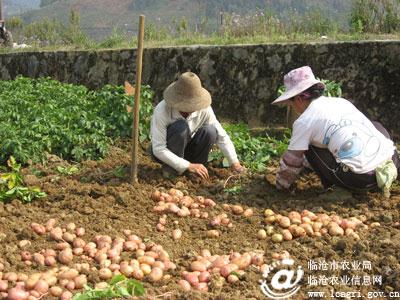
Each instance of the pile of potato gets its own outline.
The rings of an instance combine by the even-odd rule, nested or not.
[[[178,281],[179,286],[185,291],[189,291],[192,289],[200,291],[207,292],[212,281],[221,284],[227,282],[233,284],[239,281],[244,276],[245,272],[251,265],[261,271],[265,270],[267,266],[264,259],[264,253],[255,251],[251,252],[246,252],[242,254],[237,252],[233,252],[228,255],[212,255],[209,250],[206,249],[201,251],[201,255],[196,256],[195,260],[191,262],[189,270],[186,270],[181,273],[183,279]],[[289,257],[289,253],[285,251],[282,253],[274,253],[272,256],[273,259],[280,259]]]
[[[266,230],[262,229],[258,232],[258,239],[264,239],[267,235],[271,235],[272,240],[275,242],[289,241],[295,238],[306,236],[315,236],[317,237],[325,235],[338,236],[348,236],[357,240],[360,239],[359,235],[356,231],[359,229],[365,229],[370,228],[365,224],[366,218],[362,216],[358,217],[342,218],[336,214],[330,215],[323,213],[316,214],[308,210],[304,210],[300,213],[296,211],[289,212],[287,216],[277,214],[270,209],[266,209],[264,212],[265,222],[267,225]],[[280,233],[275,233],[274,228],[272,225],[277,225],[280,229]],[[372,223],[369,227],[375,227],[381,225],[378,223]]]
[[[206,292],[209,290],[211,284],[220,286],[227,282],[233,284],[241,280],[245,274],[245,272],[250,266],[263,273],[268,267],[265,260],[263,251],[254,251],[241,254],[237,252],[232,252],[228,255],[212,255],[209,250],[205,249],[190,263],[190,270],[186,270],[181,273],[183,279],[179,280],[178,283],[182,290],[187,291],[194,290]],[[272,253],[272,259],[275,260],[289,259],[290,255],[287,251],[278,252]]]
[[[182,217],[191,217],[209,220],[209,225],[213,228],[207,231],[206,236],[210,238],[219,237],[221,233],[216,229],[220,226],[228,228],[233,228],[233,224],[226,213],[221,213],[211,217],[210,210],[216,206],[216,203],[211,199],[200,196],[196,196],[192,197],[177,189],[172,188],[167,192],[157,190],[152,193],[151,198],[157,203],[152,210],[157,213],[162,213],[156,226],[157,231],[164,232],[167,224],[167,214],[173,214]],[[233,214],[238,216],[251,217],[254,213],[252,209],[245,209],[239,205],[222,204],[222,209]],[[182,232],[180,229],[176,229],[171,233],[174,240],[181,238]],[[175,220],[173,225],[178,225],[179,221]]]
[[[208,218],[208,212],[204,211],[205,208],[215,207],[216,203],[211,199],[202,197],[202,196],[191,197],[187,195],[185,195],[181,190],[171,188],[167,193],[158,190],[154,191],[152,195],[152,199],[158,203],[154,206],[153,211],[159,213],[170,213],[175,214],[180,217],[184,217],[191,216],[197,218]],[[162,225],[162,223],[158,223]]]
[[[87,274],[97,274],[101,281],[95,285],[100,288],[107,287],[106,281],[110,279],[115,275],[122,274],[129,278],[134,278],[138,280],[147,280],[151,282],[155,282],[171,277],[165,272],[176,267],[170,260],[169,255],[162,246],[152,243],[144,243],[142,239],[128,230],[124,230],[123,237],[113,237],[106,235],[96,235],[93,240],[88,242],[83,239],[85,228],[77,227],[73,222],[64,227],[56,226],[56,220],[51,219],[44,225],[32,223],[31,227],[34,232],[55,242],[54,247],[50,249],[46,249],[33,253],[29,252],[30,241],[22,240],[18,243],[21,250],[21,259],[27,265],[37,265],[51,267],[48,271],[29,274],[9,272],[4,272],[4,263],[0,262],[0,298],[12,300],[37,300],[48,294],[61,299],[71,299],[74,291],[82,288],[88,281]]]

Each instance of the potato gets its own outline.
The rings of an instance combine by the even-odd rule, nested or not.
[[[370,224],[370,228],[374,228],[379,227],[381,226],[379,222],[374,222]]]
[[[266,209],[264,212],[264,216],[267,217],[271,216],[275,214],[271,209]]]
[[[279,225],[283,228],[288,228],[291,224],[290,219],[288,217],[282,216],[279,221]]]
[[[21,249],[29,247],[31,245],[31,241],[27,240],[20,240],[18,244]]]
[[[63,264],[70,264],[68,263],[72,262],[73,256],[72,250],[69,248],[62,250],[58,255],[58,260]]]
[[[203,262],[199,261],[193,261],[190,266],[190,268],[192,271],[196,271],[203,272],[207,270],[207,268],[205,264]]]
[[[212,199],[206,198],[204,201],[204,205],[208,207],[212,207],[216,206],[216,204]]]
[[[225,265],[220,268],[220,272],[221,276],[225,277],[225,278],[227,277],[233,272],[239,269],[238,265],[233,263],[232,263]]]
[[[46,228],[44,226],[37,223],[31,223],[31,227],[33,231],[39,235],[41,235],[45,233],[46,232]]]
[[[6,292],[8,288],[8,281],[6,280],[0,280],[0,292]]]
[[[242,206],[238,205],[233,205],[231,208],[233,213],[237,215],[239,215],[243,214],[244,210]]]
[[[174,231],[173,229],[172,236],[174,240],[176,240],[180,239],[182,235],[182,231],[179,229],[175,229]]]
[[[283,238],[283,235],[281,234],[276,234],[278,233],[274,234],[273,234],[271,238],[274,243],[278,243],[282,242]]]
[[[192,285],[198,284],[199,282],[199,274],[195,272],[188,272],[183,275],[184,279],[190,283]]]
[[[220,237],[218,236],[220,235],[219,231],[215,230],[208,230],[207,233],[207,237],[212,238]]]
[[[47,231],[51,231],[54,227],[56,223],[56,219],[50,218],[52,219],[50,219],[47,221],[45,226]]]
[[[266,231],[262,229],[260,229],[257,234],[258,239],[266,239],[267,235]]]
[[[293,237],[291,233],[288,229],[284,229],[283,231],[282,229],[282,234],[283,238],[285,241],[289,241],[293,239]]]
[[[140,264],[146,264],[152,266],[154,264],[155,260],[154,258],[150,256],[145,255],[143,256],[137,258],[139,259],[137,259]]]
[[[155,267],[154,267],[148,275],[149,281],[152,282],[156,282],[161,280],[163,276],[163,270],[159,268]]]
[[[251,264],[258,266],[260,266],[264,263],[264,259],[263,254],[257,253],[255,253],[252,255]]]
[[[239,280],[239,279],[236,275],[232,274],[231,274],[227,277],[227,281],[232,284],[238,282]]]
[[[67,270],[59,274],[58,277],[60,279],[65,279],[72,280],[79,275],[79,272],[75,269],[71,269]]]
[[[60,227],[56,227],[52,229],[51,228],[50,235],[51,239],[55,241],[61,241],[62,239],[63,233],[61,228]]]
[[[231,261],[232,264],[236,264],[241,270],[246,269],[251,263],[251,255],[247,254],[249,253],[244,253],[242,256]]]
[[[319,232],[323,226],[324,225],[320,222],[317,221],[313,223],[312,226],[314,232]]]
[[[69,232],[64,232],[62,236],[63,240],[69,243],[72,243],[76,236],[74,236],[76,235]]]
[[[80,275],[74,278],[75,286],[76,289],[81,289],[87,284],[87,280],[86,275]]]
[[[333,236],[340,236],[344,235],[344,231],[343,228],[342,228],[338,225],[330,225],[328,229],[329,230],[329,234]]]
[[[311,224],[307,223],[303,223],[303,224],[298,225],[305,230],[305,231],[308,236],[312,236],[314,235],[314,231]]]
[[[46,256],[44,260],[44,264],[47,266],[52,266],[56,265],[57,262],[55,257],[53,256]]]
[[[199,278],[199,282],[209,282],[211,278],[211,276],[209,272],[208,271],[204,271],[200,273],[198,277]]]
[[[41,295],[47,293],[47,292],[49,288],[49,287],[48,283],[44,280],[38,280],[36,284],[35,285],[34,290],[35,290]]]
[[[76,228],[75,233],[77,237],[81,237],[85,235],[85,228],[81,227],[77,227],[79,228]]]
[[[243,212],[243,216],[245,217],[249,217],[253,216],[254,213],[252,209],[249,208],[247,209]]]
[[[145,264],[141,264],[140,267],[140,268],[143,272],[145,276],[146,275],[150,274],[152,269],[150,265]]]
[[[184,291],[186,291],[186,292],[191,290],[191,284],[186,280],[185,280],[182,279],[178,281],[178,284],[180,288]]]
[[[269,224],[273,224],[276,220],[276,216],[274,215],[270,215],[272,216],[269,216],[265,218],[265,223]]]
[[[32,257],[34,262],[35,262],[39,265],[44,266],[45,264],[45,258],[42,254],[38,253],[34,253]]]
[[[294,237],[302,237],[307,235],[307,234],[304,228],[300,227],[301,226],[298,226],[294,227],[294,228],[292,233]]]
[[[26,289],[33,289],[37,282],[40,278],[42,274],[38,273],[33,273],[35,274],[31,274],[25,282],[25,285]]]
[[[60,287],[58,286],[54,286],[50,288],[49,291],[52,296],[56,297],[60,297],[63,291],[64,290]]]
[[[61,300],[68,300],[72,299],[73,295],[70,291],[65,291],[61,294],[60,299]]]

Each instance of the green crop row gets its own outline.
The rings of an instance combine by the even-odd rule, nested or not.
[[[0,112],[0,162],[4,163],[10,156],[14,156],[17,161],[24,163],[31,161],[37,162],[43,160],[46,152],[54,154],[68,160],[79,161],[87,159],[97,159],[105,155],[109,145],[117,138],[131,136],[132,114],[127,111],[127,105],[133,106],[133,98],[126,95],[122,86],[107,85],[96,91],[92,91],[83,86],[62,83],[48,78],[33,79],[21,77],[11,81],[0,81],[0,98],[3,106]],[[153,108],[152,103],[153,91],[147,86],[143,86],[141,96],[140,125],[140,140],[143,141],[149,137],[150,120]]]

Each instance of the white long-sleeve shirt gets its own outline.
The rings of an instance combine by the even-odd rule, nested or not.
[[[171,124],[180,119],[184,119],[180,112],[168,106],[164,100],[156,106],[151,122],[151,130],[152,150],[154,155],[161,161],[175,169],[181,175],[189,166],[190,162],[178,156],[170,151],[167,147],[167,127]],[[217,119],[211,107],[209,107],[192,113],[186,118],[192,137],[195,135],[198,129],[205,125],[214,125],[218,133],[216,144],[228,160],[229,164],[231,164],[239,162],[237,156],[234,146],[230,138]]]

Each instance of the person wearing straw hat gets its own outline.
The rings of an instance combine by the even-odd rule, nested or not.
[[[214,143],[217,144],[220,149],[229,162],[232,171],[241,173],[246,169],[240,165],[233,143],[226,132],[218,121],[210,105],[212,101],[210,93],[202,87],[199,77],[195,74],[191,72],[186,72],[181,75],[178,80],[169,85],[165,90],[163,94],[164,98],[155,108],[151,123],[151,130],[152,152],[156,159],[163,164],[162,168],[164,177],[169,178],[174,177],[188,171],[206,180],[209,176],[206,166],[208,159],[208,155]]]
[[[336,186],[355,191],[367,190],[378,187],[382,189],[386,197],[390,197],[390,186],[397,177],[400,166],[399,155],[386,129],[379,122],[372,122],[351,103],[347,99],[322,96],[326,85],[315,78],[309,65],[292,70],[284,76],[285,92],[271,104],[290,105],[300,115],[293,125],[292,135],[288,149],[280,159],[280,167],[276,177],[276,185],[278,189],[289,189],[299,176],[304,166],[310,166],[316,172],[325,189]]]

